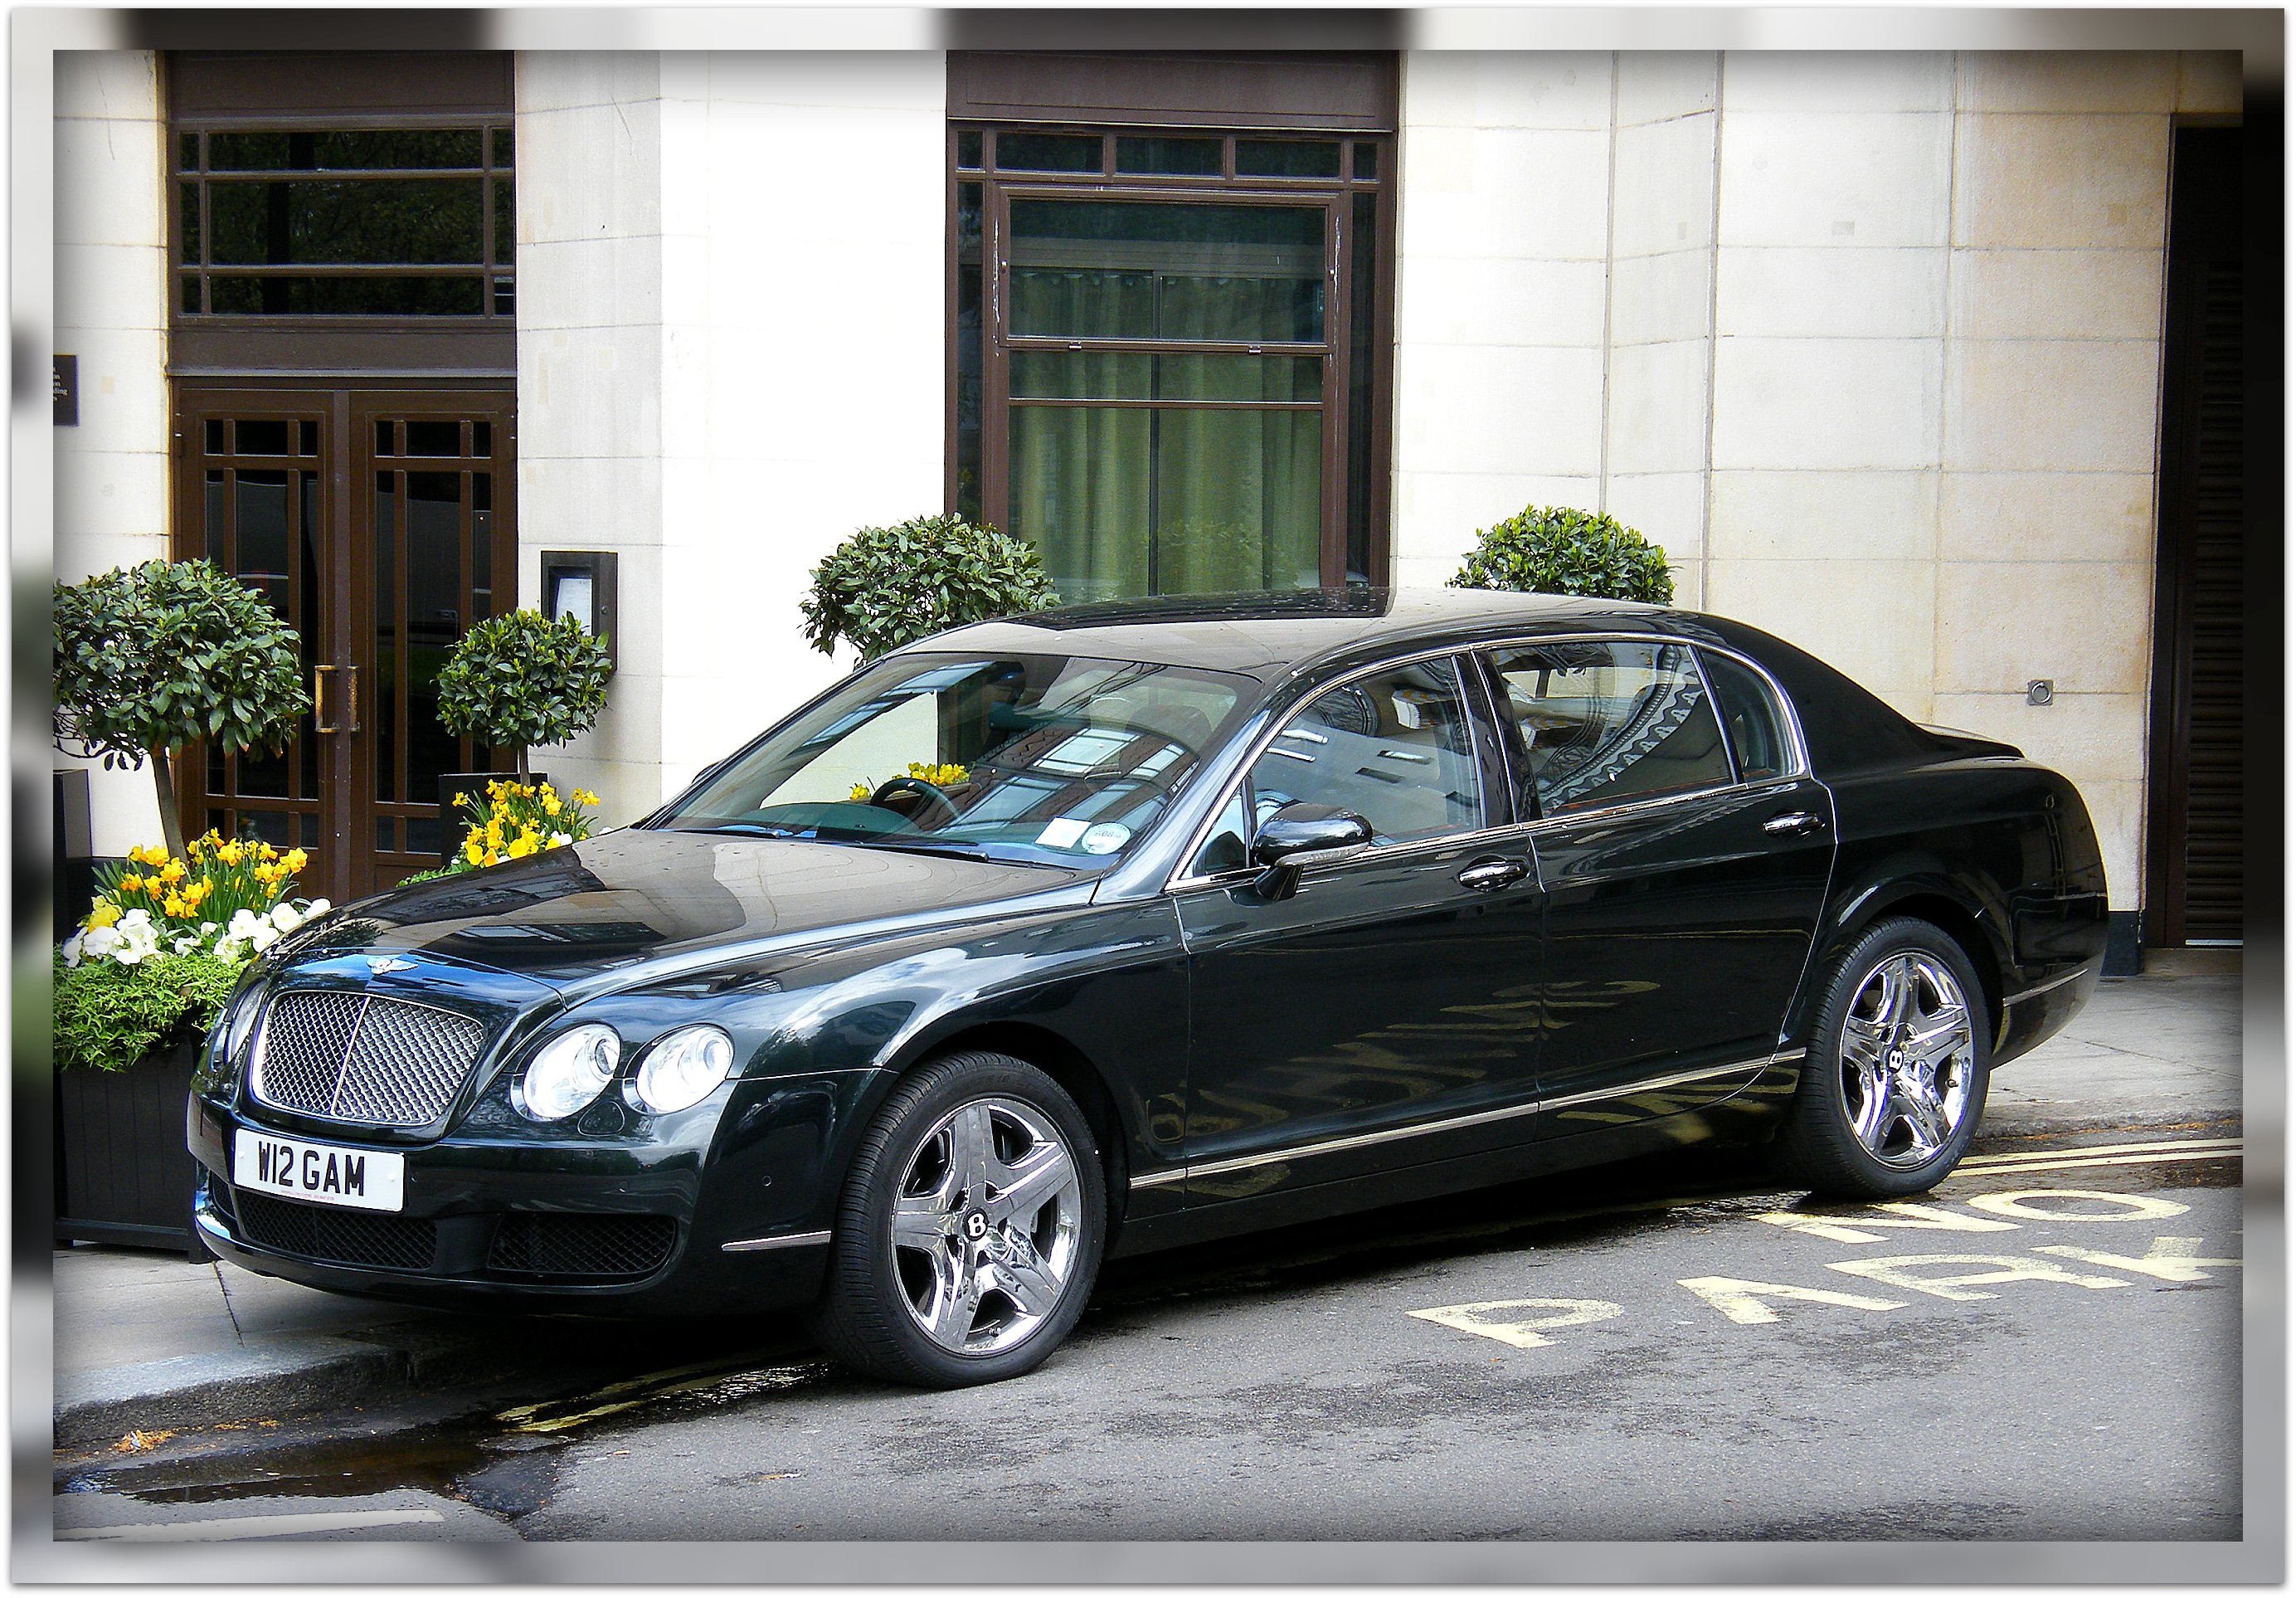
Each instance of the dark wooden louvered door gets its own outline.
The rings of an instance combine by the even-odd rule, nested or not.
[[[2241,941],[2243,924],[2243,620],[2245,516],[2243,489],[2243,291],[2241,227],[2241,131],[2235,128],[2182,128],[2175,144],[2166,329],[2147,914],[2148,941],[2162,945]]]

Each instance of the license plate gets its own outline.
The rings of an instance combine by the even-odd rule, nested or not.
[[[237,1186],[319,1204],[396,1213],[403,1207],[405,1157],[398,1152],[316,1143],[238,1129],[234,1141],[234,1182]]]

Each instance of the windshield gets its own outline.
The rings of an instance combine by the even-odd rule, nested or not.
[[[751,746],[654,821],[655,827],[964,853],[1067,865],[1106,863],[1144,832],[1256,685],[1248,678],[1171,666],[1060,655],[969,656],[927,655],[893,657],[859,673],[845,688]]]

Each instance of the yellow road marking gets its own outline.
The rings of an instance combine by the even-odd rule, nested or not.
[[[1680,1280],[1679,1285],[1692,1291],[1739,1325],[1772,1324],[1781,1318],[1763,1299],[1774,1298],[1873,1311],[1884,1311],[1906,1307],[1905,1302],[1832,1290],[1716,1276]]]
[[[1973,1195],[1963,1201],[1972,1207],[1997,1215],[2051,1222],[2078,1221],[2125,1221],[2169,1218],[2188,1213],[2188,1205],[2145,1195],[2106,1193],[2079,1190],[2040,1189]],[[2038,1204],[2045,1199],[2051,1206],[2062,1201],[2092,1202],[2116,1207],[2120,1213],[2103,1215],[2069,1213]]]
[[[1828,1264],[1826,1268],[1955,1302],[1990,1299],[1999,1295],[1969,1290],[1973,1286],[2020,1281],[2043,1281],[2100,1290],[2131,1286],[2120,1279],[2082,1274],[2048,1262],[2017,1256],[1946,1254],[1942,1255],[1912,1255]],[[1982,1265],[1984,1271],[1948,1276],[1914,1275],[1913,1267],[1928,1265]]]
[[[2039,1157],[2013,1165],[1997,1165],[1969,1170],[1965,1165],[1955,1174],[1989,1177],[2043,1171],[2112,1167],[2205,1159],[2241,1158],[2238,1149],[2212,1149],[2186,1152],[2143,1153],[2120,1157]]]
[[[1805,1234],[1842,1242],[1865,1243],[1882,1241],[1880,1235],[1866,1227],[1986,1232],[2017,1230],[2014,1223],[1963,1215],[1925,1205],[1906,1202],[1889,1202],[1867,1206],[1853,1215],[1840,1216],[1794,1211],[1771,1211],[1755,1216],[1757,1220]]]
[[[1456,1305],[1407,1312],[1411,1316],[1494,1339],[1521,1349],[1551,1345],[1554,1339],[1542,1335],[1542,1330],[1593,1323],[1615,1318],[1624,1314],[1623,1306],[1608,1301],[1555,1298],[1527,1298]],[[1553,1312],[1548,1314],[1501,1319],[1494,1318],[1491,1312],[1527,1309]]]
[[[2144,1256],[2135,1257],[2061,1245],[2041,1246],[2036,1252],[2076,1259],[2085,1263],[2149,1276],[2171,1282],[2188,1283],[2210,1281],[2208,1268],[2243,1269],[2243,1262],[2238,1259],[2198,1257],[2199,1238],[2156,1237]]]
[[[2037,1157],[2096,1156],[2168,1150],[2239,1149],[2244,1139],[2236,1136],[2213,1139],[2185,1139],[2091,1145],[1968,1156],[1961,1164],[1965,1167],[2020,1162]]]

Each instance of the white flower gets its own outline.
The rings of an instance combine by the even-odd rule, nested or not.
[[[178,935],[173,942],[173,952],[179,956],[188,954],[199,943],[198,934],[186,932]]]
[[[62,956],[67,968],[76,968],[81,961],[84,934],[77,931],[72,936],[66,940],[62,946]]]
[[[560,831],[548,835],[548,846],[554,847],[561,846],[570,844],[573,841],[570,833]]]
[[[266,924],[259,924],[250,935],[250,941],[254,951],[258,954],[268,949],[281,935],[276,929]]]
[[[215,958],[226,962],[236,962],[245,957],[248,951],[248,946],[244,939],[226,936],[218,941],[214,949]]]
[[[276,931],[282,933],[291,930],[299,924],[302,918],[291,903],[283,902],[274,907],[269,915],[269,918]]]
[[[259,918],[249,909],[243,907],[234,911],[226,930],[226,936],[243,942],[251,936]]]
[[[323,897],[309,901],[303,912],[303,918],[307,921],[324,914],[332,908],[331,902],[327,899]]]

